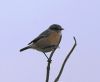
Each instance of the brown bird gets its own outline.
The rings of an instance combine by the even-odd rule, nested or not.
[[[48,52],[52,51],[56,48],[58,44],[61,40],[62,36],[61,31],[64,30],[61,26],[57,24],[52,24],[54,25],[51,25],[48,29],[43,32],[36,38],[29,43],[28,46],[24,47],[25,48],[20,49],[20,52],[28,49],[35,49],[44,53],[47,58],[48,58],[46,54],[46,52]]]

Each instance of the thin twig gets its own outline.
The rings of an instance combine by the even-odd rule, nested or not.
[[[48,60],[47,71],[46,78],[46,82],[50,82],[49,81],[50,69],[50,65],[52,60],[51,59],[53,55],[53,53],[54,53],[56,49],[54,50],[53,50]]]
[[[75,42],[72,48],[66,57],[62,65],[59,73],[54,81],[54,82],[58,82],[59,79],[62,74],[64,67],[71,54],[75,48],[77,44],[75,37],[73,37]]]
[[[62,37],[61,35],[59,42],[55,48],[51,53],[49,58],[48,59],[47,69],[46,78],[46,82],[49,82],[50,70],[50,66],[52,59],[52,57],[55,51],[58,47],[60,43]]]

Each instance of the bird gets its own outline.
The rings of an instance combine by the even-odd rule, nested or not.
[[[51,24],[53,25],[50,25],[48,29],[43,32],[37,37],[29,43],[28,42],[28,46],[24,47],[25,48],[20,49],[20,53],[21,52],[28,49],[34,49],[38,51],[43,52],[47,59],[48,59],[48,56],[45,54],[48,52],[50,52],[54,50],[60,42],[62,38],[62,34],[61,31],[64,30],[60,25],[56,24]]]

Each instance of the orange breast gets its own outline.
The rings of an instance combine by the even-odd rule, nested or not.
[[[47,40],[48,40],[48,41],[51,45],[55,45],[58,44],[60,38],[60,34],[56,32],[52,32],[49,36]]]

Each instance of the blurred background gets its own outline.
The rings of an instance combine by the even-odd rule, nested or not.
[[[73,36],[75,36],[77,40],[77,44],[78,44],[68,61],[65,67],[62,75],[59,81],[60,82],[100,82],[100,0],[1,0],[0,3],[0,82],[45,82],[46,72],[47,60],[43,54],[42,53],[35,50],[28,50],[21,53],[19,52],[20,48],[24,47],[32,40],[36,37],[43,31],[47,29],[51,24],[58,24],[62,26],[65,30],[61,33],[63,34],[62,40],[60,44],[60,49],[57,49],[53,57],[52,61],[50,77],[50,82],[54,82],[53,81],[58,73],[59,70],[65,57],[72,47],[74,43]],[[51,53],[48,53],[48,57],[49,55]]]

